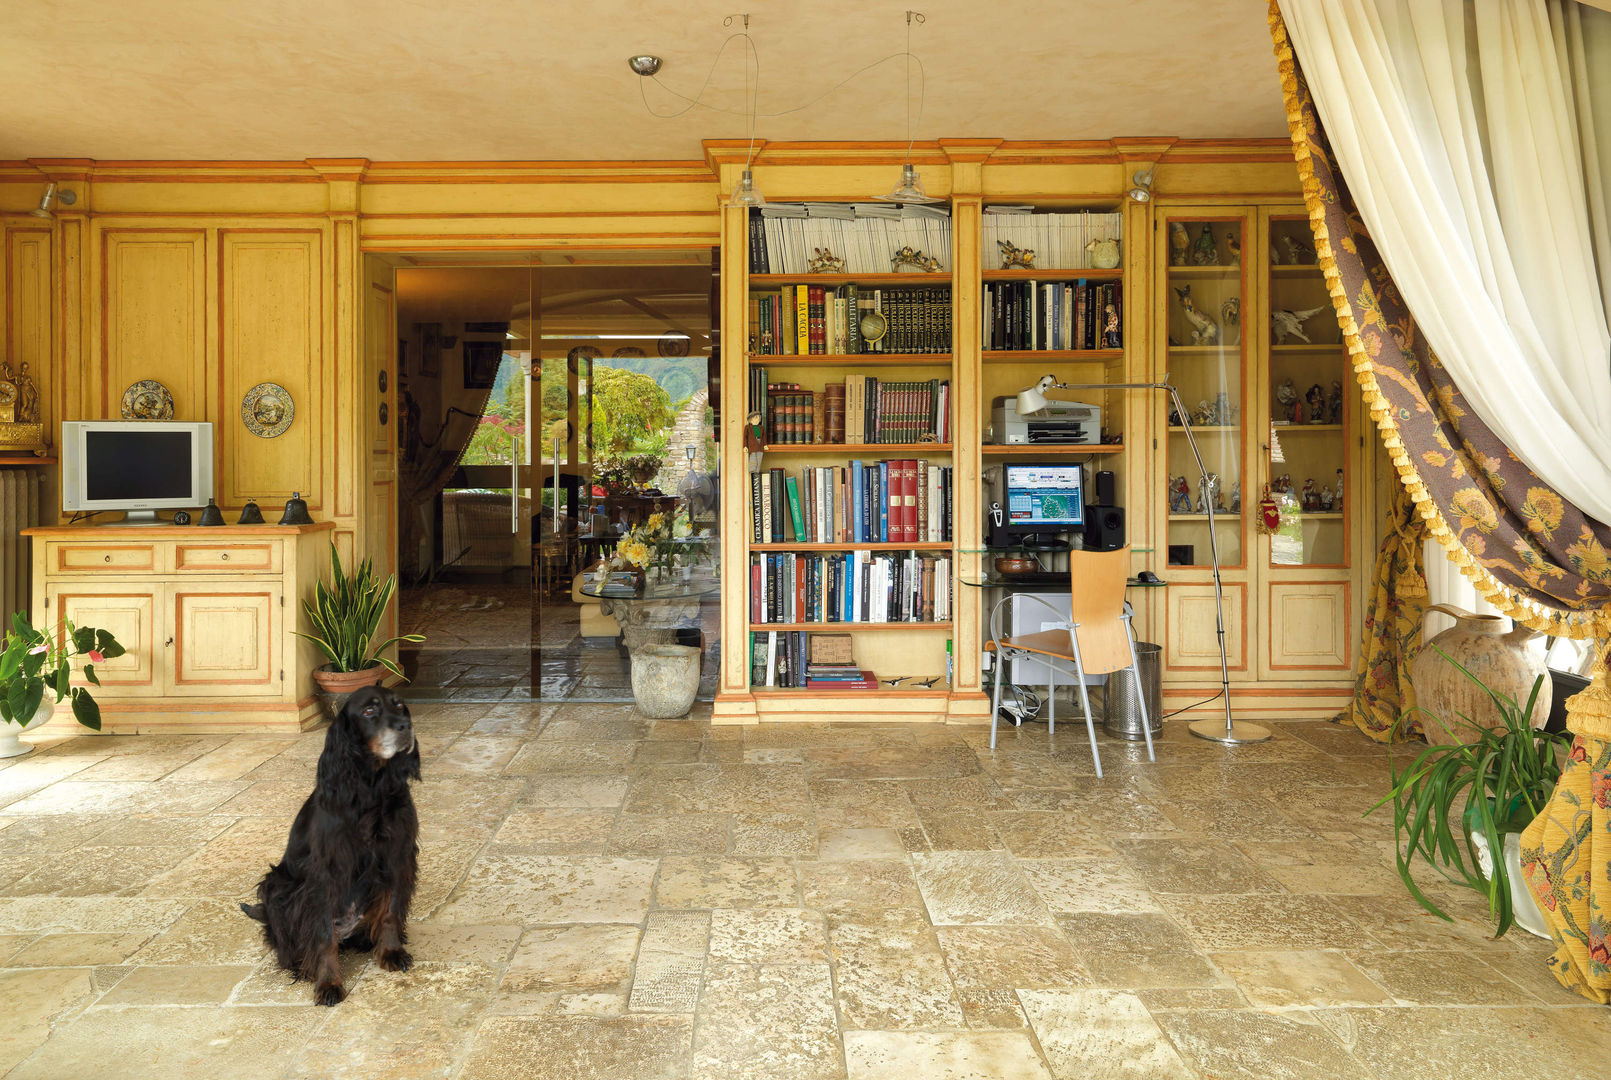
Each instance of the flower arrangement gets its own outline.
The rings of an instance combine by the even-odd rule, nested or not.
[[[48,690],[56,703],[70,697],[72,710],[79,723],[95,731],[101,728],[100,710],[87,687],[72,685],[75,665],[88,683],[100,685],[93,666],[126,653],[110,632],[90,627],[75,627],[70,620],[45,629],[34,628],[21,612],[14,613],[0,652],[0,720],[27,726],[43,703]]]
[[[617,545],[615,557],[611,561],[611,568],[618,569],[659,567],[668,570],[679,555],[695,561],[705,556],[705,545],[708,539],[708,530],[702,530],[696,535],[687,512],[684,508],[673,515],[663,511],[652,513],[646,521],[630,529]]]

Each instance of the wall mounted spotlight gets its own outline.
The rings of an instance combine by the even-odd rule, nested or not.
[[[1144,170],[1139,170],[1134,173],[1132,179],[1132,186],[1126,194],[1133,202],[1144,203],[1151,200],[1151,187],[1155,176],[1151,168]]]
[[[71,190],[63,190],[58,193],[56,181],[51,181],[43,194],[38,207],[30,212],[32,216],[43,218],[49,218],[53,216],[52,207],[53,202],[66,206],[73,205],[76,201],[76,193]]]
[[[637,55],[628,58],[627,62],[634,73],[642,77],[650,77],[656,75],[660,69],[663,62],[660,57],[651,55]]]

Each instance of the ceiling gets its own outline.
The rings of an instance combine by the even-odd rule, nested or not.
[[[702,140],[744,137],[744,48],[734,41],[712,70],[735,0],[368,0],[145,0],[117,5],[7,0],[0,30],[1,158],[296,160],[313,157],[366,157],[372,160],[686,160],[700,157]],[[995,137],[1016,140],[1076,140],[1116,136],[1281,137],[1286,130],[1262,0],[921,0],[928,21],[913,30],[912,48],[928,74],[918,138]],[[897,141],[907,134],[903,61],[876,62],[904,49],[906,0],[815,0],[752,5],[751,29],[760,61],[759,112],[758,136],[773,141]],[[658,85],[631,74],[624,58],[642,51],[665,58]],[[710,71],[704,107],[685,109],[672,90],[694,97]]]

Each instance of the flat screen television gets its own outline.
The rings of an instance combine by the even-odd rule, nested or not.
[[[1015,537],[1028,539],[1037,537],[1050,542],[1059,534],[1082,528],[1084,523],[1083,488],[1083,468],[1077,463],[1034,464],[1018,463],[1004,465],[1005,513],[1004,524],[1009,534]]]
[[[126,511],[126,523],[158,523],[158,510],[191,508],[205,505],[213,495],[213,424],[163,421],[80,421],[63,423],[60,445],[63,511],[77,512]]]

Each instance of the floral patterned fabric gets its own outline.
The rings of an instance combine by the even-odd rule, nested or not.
[[[1408,670],[1420,646],[1420,630],[1429,595],[1424,575],[1423,526],[1412,500],[1402,485],[1395,485],[1390,521],[1380,547],[1367,604],[1353,700],[1335,719],[1353,725],[1378,742],[1392,742],[1398,719],[1414,699]],[[1408,735],[1420,732],[1419,722],[1411,720],[1400,734]]]

